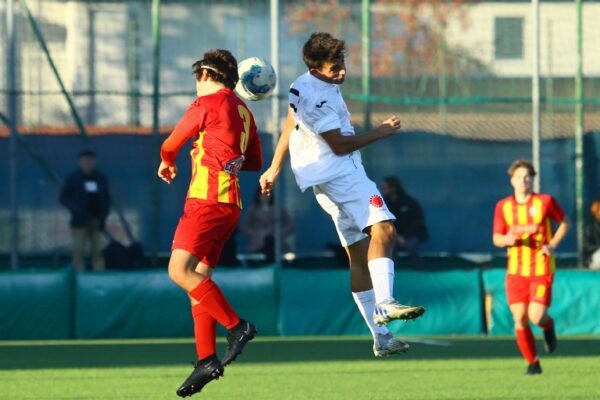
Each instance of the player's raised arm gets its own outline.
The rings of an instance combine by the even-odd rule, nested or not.
[[[177,171],[176,160],[178,152],[186,141],[195,135],[199,130],[198,122],[204,120],[204,114],[197,107],[195,102],[189,108],[172,132],[163,143],[160,150],[161,162],[158,168],[157,174],[164,182],[171,183],[177,175]]]
[[[263,194],[270,194],[272,187],[280,174],[289,151],[289,140],[291,132],[293,131],[295,126],[291,107],[288,107],[288,114],[274,153],[273,159],[268,169],[263,173],[259,179],[259,181]]]
[[[160,156],[161,154],[161,162],[158,168],[158,176],[164,181],[169,184],[174,180],[177,175],[176,157],[179,150],[187,138],[184,134],[180,133],[175,129],[165,141],[161,147]]]
[[[388,137],[397,133],[401,127],[401,122],[400,118],[394,115],[384,121],[381,125],[366,134],[353,136],[346,136],[342,134],[340,129],[336,129],[321,133],[321,137],[326,141],[336,155],[340,155],[347,154],[360,149],[380,139]]]

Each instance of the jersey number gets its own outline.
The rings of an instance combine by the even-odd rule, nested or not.
[[[240,144],[240,149],[243,154],[246,150],[248,145],[249,136],[250,132],[250,127],[251,119],[250,114],[247,108],[241,105],[238,105],[238,112],[243,122],[244,128],[242,133],[241,131]]]

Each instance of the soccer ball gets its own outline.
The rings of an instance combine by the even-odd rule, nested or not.
[[[239,96],[245,100],[254,101],[263,99],[271,94],[275,87],[277,82],[276,72],[270,63],[262,58],[252,57],[243,60],[238,65],[239,80],[236,86],[235,90]]]

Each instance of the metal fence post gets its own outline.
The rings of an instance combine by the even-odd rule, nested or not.
[[[160,120],[159,116],[160,108],[160,66],[161,16],[160,12],[161,0],[152,0],[153,54],[153,84],[152,107],[152,130],[154,149],[152,158],[153,164],[151,168],[152,178],[152,204],[151,253],[151,262],[152,266],[157,266],[158,260],[159,232],[160,198],[159,181],[154,173],[154,168],[157,168],[160,161],[159,155],[160,139]]]
[[[14,0],[6,0],[6,7],[7,54],[7,63],[6,86],[8,90],[8,99],[7,103],[10,134],[9,151],[10,219],[11,229],[11,246],[10,255],[11,269],[17,269],[19,262],[19,212],[17,190],[18,192],[17,173],[17,142],[18,138],[16,112],[16,68],[16,33],[14,7]]]

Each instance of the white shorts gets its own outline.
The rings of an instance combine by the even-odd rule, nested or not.
[[[396,219],[394,215],[389,211],[375,183],[368,178],[362,166],[353,173],[312,187],[319,205],[332,217],[342,246],[346,247],[367,237],[364,229],[379,222]]]

